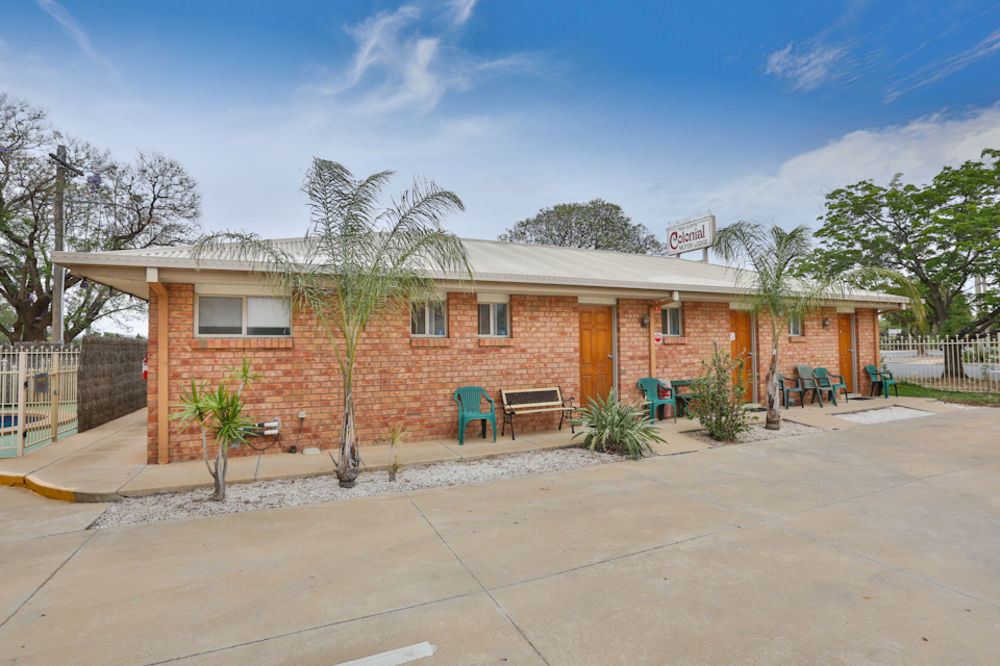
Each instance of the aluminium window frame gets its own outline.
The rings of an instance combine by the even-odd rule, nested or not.
[[[204,292],[198,291],[194,294],[194,338],[246,338],[253,339],[262,338],[271,339],[292,338],[294,334],[293,321],[291,310],[291,299],[287,296],[277,296],[260,293],[217,293],[213,290]],[[242,300],[241,317],[241,333],[200,333],[200,314],[201,298],[211,298],[238,298]],[[248,334],[248,298],[269,298],[273,300],[284,300],[288,302],[288,334]]]
[[[661,334],[665,337],[684,337],[684,321],[682,307],[661,307]],[[668,332],[669,324],[669,311],[677,311],[677,333]]]
[[[440,339],[449,337],[447,298],[444,298],[439,301],[428,300],[411,302],[409,310],[409,321],[410,325],[409,330],[411,338],[433,338]],[[431,306],[440,304],[441,309],[441,313],[444,323],[444,330],[443,334],[428,333],[413,333],[413,312],[415,307],[423,306],[424,322],[424,327],[426,332],[432,330],[433,319]]]

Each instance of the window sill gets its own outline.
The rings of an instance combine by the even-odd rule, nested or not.
[[[804,335],[792,336],[794,335],[789,335],[787,340],[791,343],[805,343],[806,339]]]
[[[686,336],[663,336],[661,344],[666,345],[683,345],[688,343]]]
[[[479,337],[478,342],[480,347],[504,347],[512,345],[512,338],[508,337]]]
[[[294,347],[293,338],[289,337],[275,338],[255,338],[232,337],[228,338],[193,338],[192,349],[290,349]]]
[[[418,348],[438,348],[450,346],[450,339],[446,337],[410,337],[410,343],[411,347]]]

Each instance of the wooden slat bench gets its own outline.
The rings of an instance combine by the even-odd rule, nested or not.
[[[516,439],[514,428],[514,416],[521,415],[550,412],[560,412],[560,418],[559,430],[567,417],[572,418],[572,414],[576,409],[572,403],[574,398],[562,399],[560,386],[553,387],[506,390],[500,389],[503,414],[503,421],[501,435],[505,434],[505,428],[508,423],[511,425],[512,439]],[[575,431],[571,420],[571,433]]]

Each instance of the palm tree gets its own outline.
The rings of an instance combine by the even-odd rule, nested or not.
[[[801,263],[811,248],[810,229],[803,225],[787,231],[777,225],[768,228],[756,223],[740,221],[717,232],[714,249],[725,262],[754,269],[736,268],[736,285],[748,301],[752,312],[767,315],[771,325],[771,356],[767,374],[766,429],[780,430],[780,407],[778,376],[779,353],[778,346],[780,324],[790,318],[799,318],[823,304],[842,297],[847,289],[865,284],[893,282],[900,292],[908,297],[916,319],[922,322],[924,315],[923,303],[916,284],[898,272],[883,269],[867,268],[836,275],[807,279],[800,277],[804,272]]]
[[[766,419],[765,428],[775,430],[780,429],[780,389],[778,383],[779,348],[779,327],[786,318],[799,318],[825,301],[836,297],[839,283],[829,279],[808,281],[797,278],[795,272],[797,264],[810,250],[810,230],[802,225],[788,231],[776,226],[768,228],[756,223],[741,221],[719,230],[715,242],[714,249],[726,263],[748,266],[754,270],[736,269],[736,282],[748,301],[752,312],[768,317],[771,329],[771,354],[767,377]]]
[[[343,387],[343,404],[339,458],[336,470],[341,487],[353,487],[359,472],[359,438],[355,426],[354,373],[363,331],[373,318],[388,309],[409,308],[410,302],[439,300],[434,282],[427,271],[436,271],[446,275],[471,279],[471,270],[462,240],[442,228],[441,219],[448,213],[465,208],[457,195],[428,181],[415,181],[412,187],[384,206],[379,203],[380,193],[394,172],[384,171],[359,179],[337,162],[314,158],[302,189],[308,195],[311,214],[308,232],[302,243],[267,241],[254,234],[226,232],[200,242],[195,256],[211,253],[249,261],[252,271],[267,276],[277,294],[289,296],[293,308],[304,308],[312,313],[328,333],[340,371]]]

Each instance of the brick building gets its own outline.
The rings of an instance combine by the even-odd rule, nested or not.
[[[615,386],[625,399],[638,399],[637,379],[654,375],[665,381],[695,377],[715,346],[748,359],[748,401],[764,398],[771,325],[747,312],[735,287],[733,269],[684,259],[465,239],[475,281],[435,274],[443,304],[412,304],[411,310],[387,312],[365,332],[356,370],[355,395],[357,426],[363,443],[373,443],[397,423],[405,426],[410,440],[457,437],[457,411],[451,395],[458,386],[480,385],[499,402],[499,389],[557,385],[579,405]],[[195,262],[189,246],[96,253],[54,253],[54,260],[78,274],[149,301],[148,460],[161,463],[200,458],[200,442],[194,433],[178,432],[168,417],[191,379],[217,381],[248,356],[260,378],[247,400],[247,412],[256,420],[282,420],[284,441],[327,449],[338,447],[342,394],[340,375],[328,336],[308,311],[293,311],[241,262],[205,257]],[[878,363],[878,311],[900,308],[905,299],[884,293],[854,292],[809,314],[803,321],[783,322],[779,340],[781,371],[792,376],[797,363],[824,366],[847,377],[849,389],[867,391],[863,365]],[[559,417],[541,415],[518,422],[519,431],[554,428]]]

